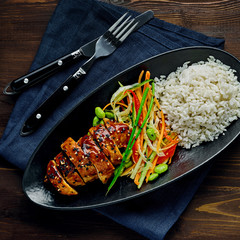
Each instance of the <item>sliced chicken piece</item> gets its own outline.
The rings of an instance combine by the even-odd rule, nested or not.
[[[115,142],[118,148],[126,148],[131,134],[131,130],[130,130],[128,125],[124,123],[121,123],[105,118],[103,119],[106,127],[110,134],[112,138]]]
[[[65,152],[69,159],[74,165],[80,175],[84,181],[85,183],[93,181],[98,178],[97,170],[96,169],[86,156],[84,156],[84,153],[80,146],[70,137],[61,145],[62,150]]]
[[[100,149],[94,141],[91,136],[86,135],[79,139],[78,143],[79,145],[82,149],[84,153],[92,163],[95,167],[97,170],[98,176],[101,181],[103,184],[107,183],[108,179],[112,176],[115,168],[114,167],[110,161],[109,161],[105,155]]]
[[[47,167],[47,176],[49,180],[57,191],[61,194],[64,195],[69,195],[67,196],[76,195],[79,193],[74,189],[66,182],[61,174],[58,169],[55,161],[54,160],[50,160]]]
[[[89,129],[89,131],[93,138],[94,139],[97,141],[100,147],[103,151],[104,153],[109,159],[112,163],[113,165],[117,165],[121,163],[122,157],[122,155],[114,140],[112,138],[108,130],[101,124],[98,125]]]
[[[78,173],[72,162],[67,158],[66,158],[62,152],[60,152],[54,159],[56,163],[58,169],[68,183],[72,186],[81,186],[85,185],[84,181],[83,180]]]

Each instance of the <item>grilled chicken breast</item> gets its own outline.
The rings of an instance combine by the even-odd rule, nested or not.
[[[61,174],[58,169],[55,161],[54,160],[50,160],[47,167],[47,177],[48,179],[59,193],[63,195],[69,195],[67,196],[76,195],[79,193],[69,185],[65,180]]]
[[[84,153],[80,146],[70,137],[61,145],[61,147],[62,149],[68,157],[71,162],[72,162],[85,183],[93,181],[98,178],[97,170],[96,169],[87,157],[84,156]]]
[[[117,165],[121,163],[122,157],[122,155],[118,147],[117,147],[115,142],[112,138],[108,130],[101,124],[100,124],[95,127],[90,128],[89,131],[93,138],[96,139],[100,147],[103,151],[104,153],[109,159],[112,163],[113,165]]]
[[[70,137],[65,140],[61,145],[62,152],[61,152],[52,160],[48,163],[46,179],[51,182],[58,192],[64,195],[75,195],[79,193],[70,186],[82,186],[99,178],[104,185],[114,173],[114,166],[120,164],[122,159],[122,155],[119,148],[126,148],[128,143],[131,132],[127,124],[116,122],[105,118],[104,120],[105,126],[101,124],[98,125],[89,129],[90,135],[85,135],[76,142]]]
[[[131,134],[131,130],[130,130],[128,125],[123,123],[120,123],[115,121],[109,120],[111,119],[103,118],[105,125],[111,136],[111,137],[115,142],[118,148],[126,148]]]
[[[78,143],[80,147],[81,147],[83,151],[85,156],[89,159],[95,167],[97,171],[99,179],[100,179],[103,184],[105,184],[112,175],[115,169],[111,162],[110,162],[94,141],[91,136],[86,135],[79,139]]]
[[[85,185],[84,181],[83,180],[80,176],[76,170],[75,166],[72,163],[68,158],[64,156],[63,152],[61,152],[54,158],[57,167],[63,176],[71,186],[81,186]]]

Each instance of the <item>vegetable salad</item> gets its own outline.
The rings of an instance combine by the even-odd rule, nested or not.
[[[131,178],[137,186],[140,189],[144,182],[153,181],[159,177],[159,175],[168,170],[168,166],[171,162],[177,145],[179,141],[177,134],[170,129],[165,122],[166,117],[162,111],[158,100],[155,96],[155,89],[153,80],[150,77],[150,73],[148,70],[144,75],[144,71],[142,71],[139,76],[138,82],[131,85],[124,86],[120,83],[119,89],[113,94],[109,103],[102,109],[96,108],[95,110],[96,116],[93,121],[93,126],[99,123],[103,117],[113,118],[118,122],[122,122],[128,124],[131,129],[131,133],[128,144],[123,154],[123,158],[121,164],[116,168],[113,179],[108,188],[108,193],[117,180],[121,176],[127,176]]]

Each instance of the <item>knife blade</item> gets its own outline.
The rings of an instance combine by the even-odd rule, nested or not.
[[[48,99],[43,102],[28,118],[25,122],[20,132],[20,136],[26,136],[36,131],[47,118],[66,97],[70,95],[75,88],[79,82],[87,73],[95,60],[101,57],[105,57],[113,53],[124,39],[132,32],[139,28],[147,22],[153,17],[153,11],[147,11],[139,16],[139,17],[132,20],[129,24],[133,24],[132,25],[126,34],[126,37],[122,39],[119,39],[114,36],[108,34],[111,34],[109,29],[102,37],[100,37],[96,44],[96,49],[92,57],[86,62],[73,74],[66,79],[48,98]],[[111,43],[107,42],[106,38],[109,38],[114,42],[111,47]],[[108,37],[104,37],[106,34]],[[120,33],[116,34],[119,35]]]
[[[96,42],[97,42],[98,38],[95,39],[87,43],[71,53],[61,57],[31,72],[15,80],[14,80],[7,85],[3,91],[4,95],[13,95],[18,94],[36,84],[44,80],[45,80],[54,74],[62,70],[66,67],[76,62],[82,57],[90,57],[94,54]],[[148,12],[148,20],[152,19],[154,15],[152,11],[150,10],[146,12]],[[134,19],[138,20],[143,15],[141,14]],[[134,30],[134,31],[137,30],[137,26]]]

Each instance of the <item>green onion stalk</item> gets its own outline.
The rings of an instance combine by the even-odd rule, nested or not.
[[[116,174],[113,179],[108,188],[107,195],[117,180],[121,173],[122,168],[123,168],[127,157],[132,148],[135,143],[136,140],[140,134],[143,128],[147,121],[151,111],[153,103],[155,91],[154,83],[152,83],[152,96],[150,104],[146,117],[145,117],[143,122],[135,137],[134,137],[136,129],[137,128],[140,117],[144,103],[146,99],[149,90],[148,86],[145,90],[143,94],[138,113],[135,121],[134,124],[130,138],[121,163]]]

